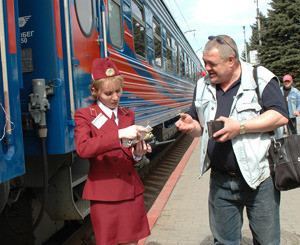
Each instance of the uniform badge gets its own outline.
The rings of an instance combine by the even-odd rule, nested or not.
[[[129,112],[128,109],[125,108],[121,106],[119,106],[119,109],[125,114],[127,114]]]
[[[113,76],[115,73],[114,69],[112,68],[110,68],[106,70],[106,75],[109,76]]]
[[[101,112],[92,122],[93,125],[98,129],[100,129],[107,120],[108,120],[107,117],[105,117]]]

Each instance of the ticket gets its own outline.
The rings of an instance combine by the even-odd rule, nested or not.
[[[154,135],[151,132],[153,129],[152,127],[148,125],[146,128],[149,132],[150,131],[149,133],[142,132],[140,132],[142,136],[141,137],[141,138],[137,140],[137,139],[132,140],[128,139],[122,139],[123,145],[123,147],[129,147],[135,145],[138,141],[143,140],[146,138],[148,138],[148,135],[150,134]]]

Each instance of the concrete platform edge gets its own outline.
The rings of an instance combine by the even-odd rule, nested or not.
[[[160,215],[177,181],[180,176],[181,173],[189,159],[192,154],[195,147],[198,142],[199,138],[198,137],[193,140],[193,141],[185,154],[182,158],[180,162],[169,178],[156,200],[147,214],[148,219],[149,223],[150,229],[151,231],[156,221]],[[146,237],[138,242],[138,245],[144,245],[147,239]]]

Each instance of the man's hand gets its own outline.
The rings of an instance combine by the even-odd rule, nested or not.
[[[238,121],[225,117],[222,116],[218,118],[217,121],[223,121],[224,123],[224,127],[220,130],[213,134],[215,135],[212,136],[216,137],[220,136],[221,137],[217,139],[214,141],[220,142],[224,142],[231,139],[235,138],[240,132],[240,124]]]
[[[179,131],[184,132],[182,133],[187,133],[187,134],[192,132],[195,128],[194,122],[193,118],[190,115],[182,113],[180,114],[180,118],[175,124],[175,125]]]
[[[293,114],[295,116],[296,116],[300,115],[300,112],[297,110],[295,110]]]

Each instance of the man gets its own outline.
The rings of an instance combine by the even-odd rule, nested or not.
[[[181,114],[181,118],[176,123],[177,128],[181,131],[195,137],[201,136],[200,177],[211,167],[209,202],[209,211],[210,227],[216,244],[240,244],[242,239],[241,232],[243,221],[243,209],[246,207],[254,244],[266,244],[273,245],[280,244],[280,220],[279,216],[280,194],[275,188],[270,175],[269,164],[267,158],[270,141],[270,132],[288,123],[286,106],[279,87],[278,78],[264,67],[258,67],[258,81],[260,94],[262,98],[264,112],[261,114],[261,108],[257,100],[256,85],[253,75],[253,67],[249,64],[239,62],[237,47],[234,41],[228,36],[222,35],[220,36],[211,36],[204,49],[203,58],[208,75],[198,81],[190,114]],[[207,123],[213,120],[223,121],[225,127],[213,134],[215,140],[209,139]]]
[[[289,128],[293,135],[297,133],[296,128],[296,118],[300,113],[300,91],[292,86],[293,82],[293,79],[291,75],[288,74],[283,77],[283,81],[284,85],[281,89],[282,93],[283,94],[286,101],[286,105],[288,109],[289,115]]]

